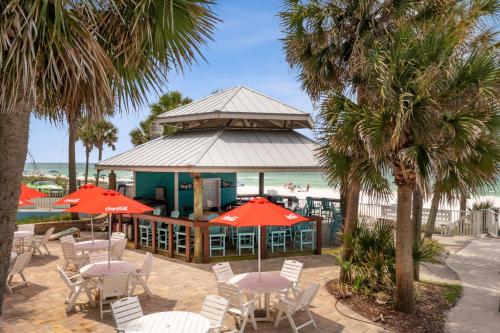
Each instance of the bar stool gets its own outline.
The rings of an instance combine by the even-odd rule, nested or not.
[[[140,245],[142,245],[149,246],[152,241],[152,234],[151,221],[141,220],[139,224],[140,240]]]

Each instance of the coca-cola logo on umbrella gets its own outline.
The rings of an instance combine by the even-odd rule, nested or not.
[[[67,198],[69,199],[65,199],[64,202],[67,203],[77,203],[81,200],[78,198]]]
[[[126,206],[118,206],[116,207],[105,207],[104,211],[105,210],[107,212],[123,212],[128,210],[128,207]]]
[[[286,217],[284,218],[287,218],[289,220],[293,220],[298,218],[298,215],[292,213],[284,216]]]
[[[236,221],[239,217],[238,216],[234,216],[229,215],[222,217],[221,220],[232,222]]]

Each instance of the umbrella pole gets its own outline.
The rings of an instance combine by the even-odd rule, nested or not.
[[[91,224],[91,230],[92,244],[94,244],[94,237],[93,222],[93,214],[90,214]]]
[[[108,217],[109,221],[108,226],[108,269],[110,268],[110,264],[111,246],[111,232],[112,224],[111,215],[109,212]]]
[[[261,227],[259,224],[258,229],[258,275],[260,281],[261,265],[261,231]]]

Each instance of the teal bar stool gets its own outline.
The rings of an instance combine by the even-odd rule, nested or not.
[[[276,229],[271,231],[270,234],[270,242],[267,243],[271,245],[270,246],[273,254],[275,252],[275,248],[281,248],[283,253],[284,252],[286,251],[286,232],[284,229],[280,228],[276,228]]]
[[[322,198],[321,201],[321,208],[322,214],[326,219],[330,219],[333,215],[334,209],[334,207],[331,200],[327,198]]]
[[[303,222],[295,225],[296,228],[294,234],[294,238],[293,243],[294,247],[299,247],[302,252],[305,247],[311,247],[311,249],[315,249],[315,229],[313,225],[309,222]]]
[[[152,232],[151,221],[141,220],[139,224],[140,244],[140,245],[149,246],[151,242],[152,244]]]
[[[251,250],[251,253],[254,254],[255,248],[255,229],[252,227],[244,227],[242,228],[238,228],[237,233],[237,242],[238,252],[240,256],[242,252],[242,250]]]
[[[156,228],[157,234],[157,239],[158,247],[161,248],[163,247],[166,250],[168,247],[168,231],[167,224],[163,223],[164,222],[159,222],[157,225],[157,230]]]
[[[214,227],[209,227],[209,245],[210,257],[214,257],[213,252],[216,251],[220,251],[222,252],[222,256],[225,256],[225,244],[226,232],[226,228],[218,226],[212,226]]]

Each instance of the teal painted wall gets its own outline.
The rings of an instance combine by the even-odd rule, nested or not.
[[[136,197],[150,198],[154,198],[155,192],[155,188],[158,186],[162,186],[166,188],[167,206],[168,204],[167,211],[170,211],[174,209],[174,173],[149,172],[136,172],[135,175]]]

